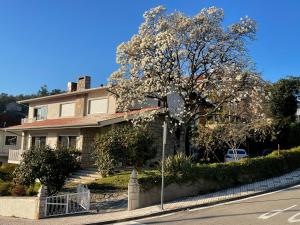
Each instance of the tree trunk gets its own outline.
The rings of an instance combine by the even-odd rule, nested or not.
[[[187,125],[184,130],[185,130],[185,135],[184,133],[185,141],[184,139],[185,147],[185,153],[187,156],[191,155],[190,146],[190,132],[191,130],[189,125]]]

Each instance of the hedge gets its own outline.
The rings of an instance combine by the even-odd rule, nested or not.
[[[275,151],[269,155],[264,157],[249,158],[237,162],[205,164],[193,164],[189,170],[184,172],[185,176],[175,176],[169,175],[165,177],[166,186],[172,183],[183,184],[187,184],[202,183],[199,193],[205,193],[218,190],[258,181],[282,175],[292,171],[300,167],[300,146],[287,150],[281,150],[279,156],[277,151]],[[160,185],[161,181],[160,173],[153,173],[146,176],[139,177],[139,182],[143,190],[145,190]]]

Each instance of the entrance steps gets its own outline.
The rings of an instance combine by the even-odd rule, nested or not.
[[[103,178],[102,177],[98,172],[96,168],[83,168],[85,169],[80,169],[76,171],[71,174],[68,180],[68,182],[85,183],[95,181],[97,179]]]

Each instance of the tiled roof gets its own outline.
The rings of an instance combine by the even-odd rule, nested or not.
[[[20,130],[50,128],[58,128],[71,127],[100,126],[99,123],[116,119],[121,119],[121,121],[125,121],[128,117],[136,115],[145,112],[159,109],[159,107],[149,107],[141,109],[137,110],[133,110],[128,112],[117,113],[99,116],[94,116],[76,117],[68,118],[50,119],[38,121],[36,121],[29,123],[25,123],[21,125],[13,126],[6,128],[9,130]]]

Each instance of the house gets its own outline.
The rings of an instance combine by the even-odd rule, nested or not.
[[[0,136],[2,133],[2,146],[0,142],[0,150],[3,158],[6,155],[8,163],[19,163],[21,159],[21,154],[33,146],[38,146],[47,145],[54,148],[59,145],[76,148],[82,152],[81,157],[81,167],[90,167],[94,165],[92,154],[92,143],[97,133],[104,133],[113,126],[118,124],[125,123],[130,119],[140,113],[155,110],[159,110],[159,105],[158,101],[151,101],[143,109],[135,108],[128,112],[118,112],[115,98],[108,90],[106,86],[91,88],[91,78],[88,76],[81,76],[76,83],[74,82],[68,82],[68,92],[59,94],[20,101],[19,104],[28,104],[29,108],[27,118],[24,118],[21,125],[13,126],[0,130]],[[160,157],[160,152],[162,145],[162,133],[163,131],[161,118],[154,121],[149,127],[153,132],[156,146],[158,150],[158,157]],[[179,149],[183,148],[184,143],[180,143],[180,135],[169,134],[166,147],[166,153],[171,154]]]

